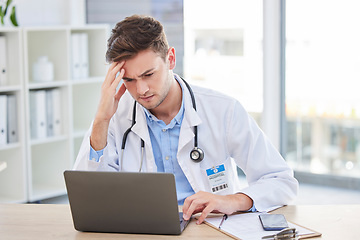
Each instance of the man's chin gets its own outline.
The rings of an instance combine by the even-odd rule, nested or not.
[[[157,107],[158,105],[148,102],[146,102],[139,100],[141,101],[137,101],[139,104],[148,110],[151,110]]]

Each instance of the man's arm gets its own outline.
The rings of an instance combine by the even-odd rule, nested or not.
[[[210,193],[201,191],[187,198],[186,197],[183,207],[184,219],[187,220],[194,214],[202,212],[196,224],[201,224],[210,212],[220,212],[226,214],[231,214],[237,211],[246,211],[250,209],[253,205],[253,200],[248,196],[242,193],[233,194],[229,195],[217,195]]]
[[[90,144],[96,152],[97,151],[105,148],[107,141],[107,136],[109,124],[110,120],[115,113],[120,99],[126,90],[126,88],[124,84],[121,85],[118,91],[116,89],[121,80],[124,76],[125,70],[122,68],[125,62],[121,62],[119,63],[113,62],[110,66],[105,79],[102,85],[101,90],[101,96],[97,112],[94,121],[90,138]],[[118,72],[120,75],[116,76]]]

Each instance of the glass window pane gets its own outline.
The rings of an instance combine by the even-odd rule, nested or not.
[[[192,83],[221,91],[238,99],[253,116],[259,122],[263,105],[263,99],[262,94],[263,90],[262,78],[263,80],[262,61],[262,38],[263,34],[262,25],[262,0],[255,0],[251,1],[241,0],[226,0],[220,1],[194,0],[184,0],[184,27],[185,47],[184,70],[185,78],[189,79]]]
[[[360,34],[359,30],[360,16],[360,2],[356,0],[293,0],[286,2],[286,106],[287,128],[287,145],[286,158],[295,170],[315,173],[359,177],[360,169],[360,97],[359,91],[360,67]]]

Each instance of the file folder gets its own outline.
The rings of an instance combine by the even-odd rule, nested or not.
[[[81,76],[81,71],[80,69],[81,65],[80,46],[80,34],[78,33],[74,33],[72,34],[71,35],[71,66],[72,78],[75,79],[79,79]]]
[[[7,143],[7,95],[0,95],[0,146],[6,145]]]
[[[53,115],[53,110],[54,106],[53,102],[53,98],[52,94],[53,90],[47,90],[46,93],[46,105],[47,123],[47,136],[49,137],[54,136],[54,127],[53,122],[54,124]]]
[[[54,129],[53,130],[54,136],[57,136],[61,135],[62,130],[61,109],[62,109],[61,102],[61,89],[57,88],[52,90],[53,106],[53,125]]]
[[[7,138],[7,142],[9,143],[13,143],[18,141],[18,127],[17,108],[17,102],[16,95],[12,94],[7,96],[7,112],[8,122],[7,126],[8,126]]]
[[[30,114],[31,134],[31,138],[34,139],[43,139],[47,137],[47,124],[46,117],[47,119],[46,110],[46,91],[44,90],[39,90],[35,91],[30,91]]]
[[[0,36],[0,86],[5,86],[7,83],[7,52],[6,41],[6,37],[4,36]]]
[[[88,45],[88,34],[86,33],[81,33],[80,36],[80,42],[79,40],[80,46],[79,45],[80,55],[80,78],[88,78],[89,74],[89,57],[88,50],[89,52]]]

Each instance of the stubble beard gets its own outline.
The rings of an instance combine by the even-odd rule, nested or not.
[[[156,93],[152,93],[149,95],[153,95],[154,98],[159,97],[159,99],[155,103],[150,105],[146,105],[138,101],[142,106],[148,110],[151,110],[156,108],[162,104],[168,95],[170,91],[171,85],[170,79],[167,85],[165,89],[164,87],[161,95],[160,95]],[[154,100],[156,100],[155,98]]]

